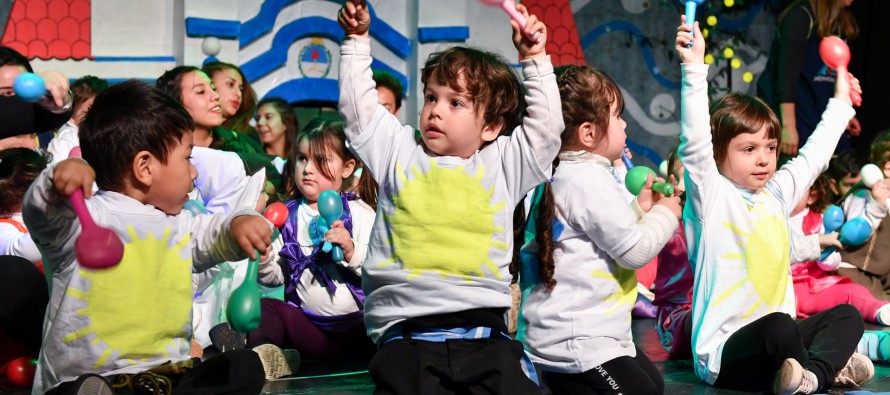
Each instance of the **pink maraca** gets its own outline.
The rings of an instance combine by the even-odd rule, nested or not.
[[[847,73],[847,66],[850,60],[850,52],[846,43],[838,37],[834,36],[827,36],[820,42],[819,51],[821,57],[827,66],[836,70],[838,74]],[[853,90],[851,85],[850,97],[853,105],[860,106],[862,101],[861,95],[857,92]]]
[[[124,248],[122,241],[114,231],[100,226],[95,223],[86,206],[82,190],[78,188],[71,195],[69,199],[82,227],[81,232],[75,241],[75,256],[81,266],[92,269],[105,269],[117,265],[122,259]],[[75,147],[69,153],[69,157],[80,157],[80,147]]]
[[[484,4],[491,6],[499,6],[506,12],[518,23],[521,29],[525,31],[527,20],[525,17],[516,10],[514,0],[479,0]],[[526,37],[536,44],[540,39],[540,32],[536,32],[532,34],[525,33]]]

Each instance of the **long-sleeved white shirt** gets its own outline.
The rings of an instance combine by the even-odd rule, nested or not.
[[[718,377],[723,346],[730,335],[745,325],[772,312],[783,312],[795,317],[795,299],[789,271],[791,251],[788,224],[788,215],[817,176],[826,169],[835,145],[854,113],[852,107],[840,101],[832,99],[823,115],[823,119],[797,157],[778,170],[763,189],[754,191],[741,188],[719,173],[711,138],[706,77],[709,66],[702,64],[682,64],[681,131],[680,159],[686,170],[687,201],[684,210],[684,223],[690,260],[695,274],[692,340],[696,374],[707,383],[713,384]]]
[[[400,124],[398,119],[379,105],[371,70],[370,39],[346,38],[341,46],[339,110],[345,121],[345,130],[352,147],[380,184],[377,214],[370,241],[369,255],[363,266],[363,288],[366,294],[365,321],[369,334],[375,342],[392,326],[406,319],[483,308],[507,308],[511,305],[509,264],[512,257],[512,210],[529,190],[549,178],[550,167],[559,150],[563,124],[560,98],[549,57],[522,61],[523,84],[526,90],[527,114],[510,136],[502,136],[483,146],[469,158],[436,155],[416,141],[414,128]]]

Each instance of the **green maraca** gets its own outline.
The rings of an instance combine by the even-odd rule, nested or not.
[[[261,319],[261,291],[257,282],[259,258],[263,251],[256,250],[257,259],[249,259],[247,272],[244,282],[230,295],[226,310],[230,325],[237,331],[247,333],[254,330],[259,326]],[[278,228],[282,227],[287,220],[288,209],[281,201],[269,205],[264,212],[264,217],[272,223],[274,230],[272,239],[277,238]]]
[[[648,175],[652,174],[653,180],[656,176],[655,172],[649,168],[644,166],[635,166],[627,172],[625,179],[625,185],[630,192],[634,195],[638,195],[646,184]],[[672,196],[675,190],[671,184],[663,182],[653,182],[652,189],[666,196]]]

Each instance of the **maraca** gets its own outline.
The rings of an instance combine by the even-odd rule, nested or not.
[[[318,199],[317,204],[319,213],[328,226],[332,226],[335,221],[339,220],[343,212],[343,204],[340,196],[335,190],[328,190],[321,193]],[[341,247],[335,244],[332,251],[332,258],[336,263],[344,260],[343,252]]]
[[[638,195],[646,184],[648,175],[652,174],[653,180],[656,176],[654,171],[644,166],[636,166],[630,169],[625,177],[625,185],[630,192],[634,195]],[[653,182],[652,189],[666,196],[670,196],[673,195],[674,189],[671,184],[662,182]]]
[[[840,230],[840,235],[839,240],[843,245],[850,246],[856,246],[862,244],[870,237],[872,229],[869,223],[865,219],[858,217],[850,220],[843,224]],[[836,248],[833,246],[825,250],[821,255],[819,259],[824,261]]]
[[[686,15],[685,23],[690,26],[693,26],[693,31],[690,32],[690,36],[694,38],[694,25],[697,5],[703,4],[704,0],[685,0],[685,17]],[[687,45],[687,47],[692,47],[693,43],[691,40]]]
[[[525,31],[527,21],[525,17],[516,10],[514,0],[479,0],[484,4],[491,6],[500,6],[513,20],[517,22],[521,29]],[[536,43],[540,40],[540,32],[536,32],[532,34],[525,33],[526,37],[533,42]]]
[[[82,189],[78,188],[70,195],[69,200],[81,224],[82,229],[75,242],[75,255],[80,265],[92,269],[104,269],[116,265],[121,261],[124,251],[123,243],[117,234],[110,229],[99,226],[95,223],[88,210],[85,203]],[[69,156],[79,153],[74,150],[80,151],[79,147],[76,147],[69,152]]]
[[[69,157],[72,157],[81,158],[81,148],[78,146],[76,146],[71,149],[69,153]]]
[[[249,259],[247,271],[244,281],[230,296],[226,310],[230,325],[237,331],[247,333],[254,330],[259,326],[261,319],[261,307],[260,303],[261,291],[257,282],[259,258],[262,252],[256,251],[257,259]],[[273,239],[277,238],[278,229],[286,222],[288,209],[281,201],[269,205],[264,212],[264,217],[272,223],[274,228]]]
[[[850,53],[849,48],[843,40],[835,36],[827,36],[820,41],[819,50],[820,56],[828,67],[837,70],[838,74],[847,73],[847,66],[850,60]],[[861,95],[851,87],[850,96],[852,104],[856,106],[860,106],[862,102]]]
[[[866,164],[860,169],[861,179],[863,184],[868,188],[872,188],[875,184],[883,179],[884,175],[881,169],[877,166],[873,164]]]
[[[6,372],[8,380],[14,385],[18,387],[30,387],[33,383],[35,375],[37,361],[28,357],[21,357],[13,360],[8,363]]]
[[[47,95],[47,91],[43,79],[35,74],[33,73],[27,72],[19,75],[14,82],[13,87],[14,91],[18,97],[25,101],[32,102],[37,102]]]
[[[824,230],[826,234],[831,233],[835,231],[843,225],[845,218],[843,210],[839,207],[835,205],[832,205],[827,208],[823,214],[823,224]]]

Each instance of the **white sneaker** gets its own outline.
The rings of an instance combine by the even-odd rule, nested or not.
[[[818,379],[813,373],[805,369],[794,358],[788,358],[782,364],[779,370],[774,377],[773,388],[773,392],[778,395],[786,395],[811,394],[815,393],[818,387]]]
[[[869,358],[862,354],[854,352],[843,369],[837,372],[835,380],[834,386],[846,388],[859,388],[873,378],[875,373],[873,364]]]
[[[883,326],[890,326],[890,304],[883,306],[879,308],[876,315],[876,319],[877,323]]]
[[[263,344],[252,349],[259,355],[263,366],[267,380],[273,380],[282,377],[294,374],[299,370],[300,362],[300,353],[296,350],[290,349],[284,350],[273,344]]]

